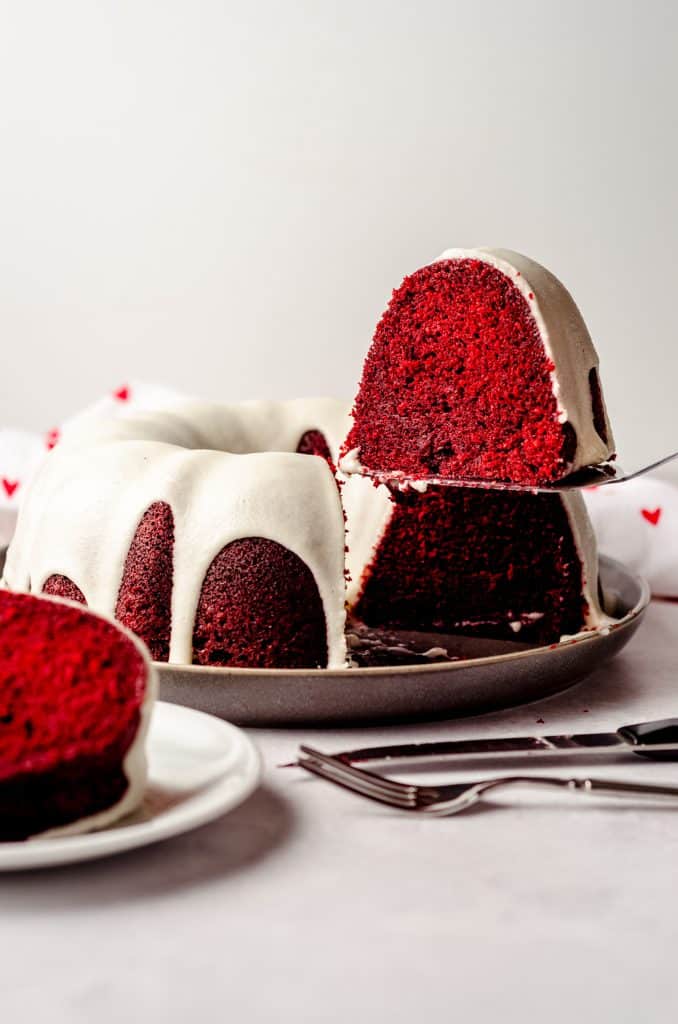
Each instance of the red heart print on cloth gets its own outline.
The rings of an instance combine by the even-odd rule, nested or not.
[[[678,479],[660,478],[649,475],[614,486],[602,486],[596,493],[584,488],[583,496],[592,519],[599,553],[617,560],[627,568],[647,578],[655,596],[678,598],[678,526]]]
[[[644,519],[654,526],[658,524],[662,511],[663,510],[659,507],[653,510],[642,508],[641,513]]]
[[[27,487],[49,451],[59,446],[71,430],[86,430],[86,424],[100,417],[126,415],[132,407],[142,410],[164,408],[167,404],[171,405],[184,396],[173,389],[128,378],[126,382],[111,383],[105,394],[80,411],[66,418],[63,424],[35,432],[6,427],[0,422],[0,549],[10,544],[16,526],[18,513]]]

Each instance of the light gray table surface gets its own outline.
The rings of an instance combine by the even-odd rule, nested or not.
[[[569,692],[537,704],[473,719],[375,729],[252,731],[266,762],[264,785],[240,809],[208,827],[152,848],[85,865],[0,877],[0,1008],[4,1022],[49,1020],[50,1024],[129,1022],[371,1021],[408,1022],[427,1019],[483,1021],[673,1021],[678,984],[678,808],[601,805],[582,797],[508,794],[499,802],[447,820],[420,820],[388,810],[276,764],[291,757],[302,738],[329,750],[366,742],[595,729],[678,714],[678,604],[652,604],[644,627],[617,660]],[[563,760],[549,770],[678,783],[678,766],[627,759],[581,766]],[[481,769],[467,766],[462,775],[477,778]]]

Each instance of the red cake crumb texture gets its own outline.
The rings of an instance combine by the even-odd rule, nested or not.
[[[235,667],[284,668],[323,667],[327,665],[328,655],[324,609],[316,583],[310,570],[299,557],[283,546],[267,539],[256,537],[232,542],[217,555],[206,574],[197,610],[193,640],[193,662],[202,665],[229,665]]]
[[[171,628],[171,606],[173,575],[174,525],[172,510],[166,502],[156,502],[149,507],[137,528],[126,558],[114,617],[135,633],[148,645],[153,660],[168,662]]]
[[[132,642],[111,623],[67,605],[31,596],[0,591],[0,840],[16,840],[90,816],[117,803],[127,790],[128,780],[123,769],[124,758],[138,731],[146,684],[146,667],[143,657]]]
[[[321,431],[314,429],[305,432],[300,439],[296,451],[301,454],[306,454],[318,456],[326,460],[332,468],[332,459],[330,449],[326,439],[324,435]]]
[[[86,601],[82,592],[71,579],[61,574],[52,574],[45,582],[41,591],[46,595],[58,597],[86,605]]]
[[[558,495],[506,492],[457,487],[429,488],[424,494],[411,489],[392,493],[396,508],[388,530],[367,573],[363,592],[354,610],[357,618],[371,625],[466,634],[542,644],[579,631],[585,623],[586,603],[582,595],[582,569],[564,505]]]
[[[303,434],[296,448],[297,453],[317,456],[325,460],[336,480],[337,468],[331,454],[330,448],[325,436],[320,430],[315,429],[307,431]],[[340,494],[341,490],[338,479],[337,484]]]
[[[413,478],[491,479],[533,484],[552,481],[565,475],[576,451],[576,436],[570,423],[560,423],[550,375],[554,367],[547,356],[527,300],[504,273],[478,259],[440,260],[413,273],[396,289],[376,331],[365,365],[354,409],[354,423],[342,453],[358,448],[361,465],[371,471],[388,473],[394,470]]]

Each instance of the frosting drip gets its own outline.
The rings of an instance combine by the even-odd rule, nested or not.
[[[203,582],[215,557],[232,542],[258,536],[288,549],[310,569],[322,602],[327,626],[328,667],[345,665],[344,618],[344,519],[336,482],[325,460],[294,454],[302,435],[321,426],[335,458],[346,420],[346,404],[327,400],[286,403],[262,402],[230,407],[181,399],[165,410],[112,420],[84,417],[71,423],[61,444],[50,453],[28,491],[5,566],[5,581],[11,589],[38,592],[50,577],[64,576],[80,589],[89,607],[113,615],[123,580],[123,569],[143,517],[158,502],[171,509],[174,528],[170,663],[191,663],[194,623]]]

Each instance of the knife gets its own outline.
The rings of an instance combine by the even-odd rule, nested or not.
[[[505,737],[471,740],[451,740],[369,747],[340,752],[334,755],[348,762],[387,761],[397,759],[420,760],[438,759],[446,757],[477,758],[507,754],[527,755],[556,754],[606,754],[626,751],[657,760],[678,760],[678,718],[622,726],[614,732],[590,733],[542,736]]]

